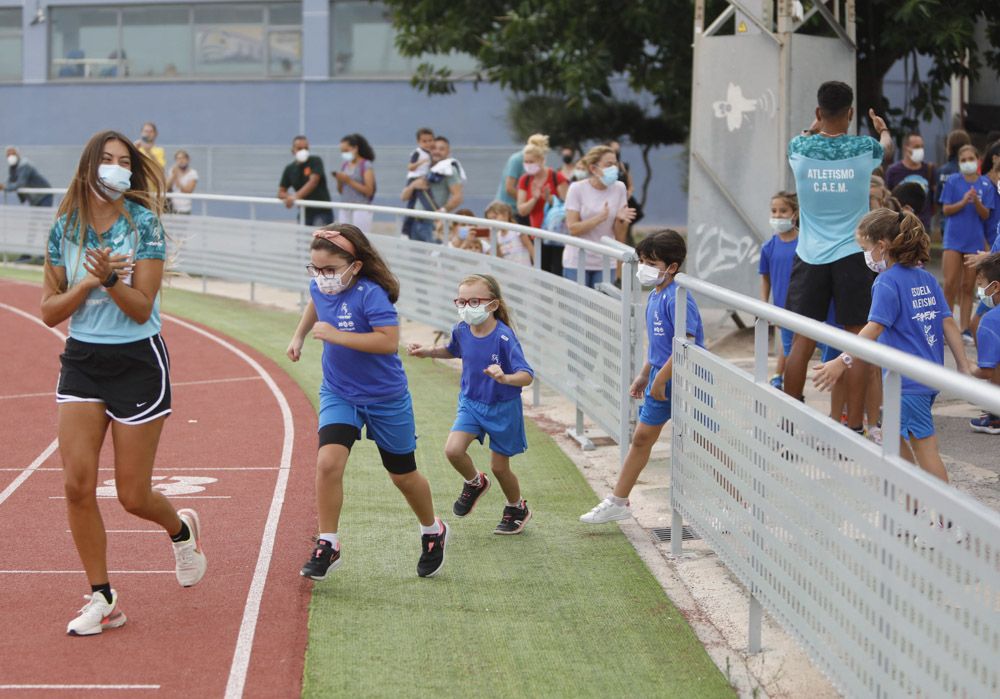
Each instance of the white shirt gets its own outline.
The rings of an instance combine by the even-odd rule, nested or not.
[[[170,191],[179,193],[183,192],[180,186],[187,186],[198,180],[198,174],[196,170],[191,167],[175,180]],[[175,212],[185,214],[190,214],[192,210],[192,200],[185,197],[172,198],[173,208]]]

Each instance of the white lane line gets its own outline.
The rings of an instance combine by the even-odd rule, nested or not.
[[[259,553],[245,606],[225,692],[226,699],[238,699],[243,695],[262,598],[271,559],[273,555],[275,537],[290,473],[294,434],[294,425],[288,401],[272,377],[257,361],[229,342],[187,322],[171,317],[167,319],[212,340],[235,354],[249,364],[266,383],[280,407],[284,429],[280,466],[263,534]]]
[[[4,684],[0,686],[0,690],[118,690],[158,690],[161,685],[157,684],[39,684]]]
[[[262,377],[256,376],[251,376],[247,377],[240,377],[221,379],[212,379],[181,382],[171,382],[171,388],[190,386],[196,386],[225,383],[255,381],[260,381]],[[20,394],[0,395],[0,400],[8,400],[32,398],[45,397],[51,397],[55,395],[55,391],[46,392],[24,393]]]
[[[223,495],[208,495],[204,496],[190,495],[176,495],[168,494],[167,496],[169,500],[211,499],[231,499],[233,496]],[[117,496],[104,496],[98,495],[96,499],[108,499],[110,500],[117,499]],[[66,496],[48,496],[48,499],[61,500],[65,500]]]
[[[15,469],[22,471],[0,494],[0,504],[6,501],[34,472],[38,470],[42,463],[44,463],[58,447],[58,439],[54,439],[46,448],[30,465],[23,469]]]
[[[149,533],[166,534],[165,530],[161,529],[151,530],[125,529],[108,529],[104,532],[109,533]],[[70,529],[66,529],[64,533],[72,533]]]
[[[48,458],[58,447],[58,439],[51,442],[46,449],[7,486],[0,494],[0,504],[6,501]],[[13,306],[6,304],[0,303],[1,308],[31,321],[39,325],[56,336],[62,341],[66,341],[66,335],[56,328],[51,328],[44,324],[41,319]]]

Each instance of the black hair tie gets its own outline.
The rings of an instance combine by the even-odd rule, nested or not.
[[[906,215],[904,211],[899,211],[898,216],[897,222],[900,224],[905,220]]]

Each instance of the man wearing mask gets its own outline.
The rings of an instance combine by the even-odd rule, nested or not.
[[[447,138],[439,135],[435,140],[431,153],[432,161],[430,172],[425,176],[412,181],[402,192],[401,197],[402,201],[408,201],[415,190],[424,190],[427,194],[426,200],[422,197],[417,199],[415,209],[429,210],[427,199],[433,209],[443,213],[455,211],[462,203],[464,196],[464,173],[458,161],[450,157],[450,144]],[[411,239],[427,242],[434,242],[434,221],[429,219],[415,219],[410,234]]]
[[[134,143],[136,148],[159,164],[160,168],[165,168],[166,162],[165,153],[163,148],[155,144],[158,133],[156,125],[151,122],[145,122],[142,127],[140,137]]]
[[[27,202],[30,206],[51,207],[53,203],[53,194],[22,194],[16,191],[22,188],[50,188],[51,186],[47,179],[40,174],[30,161],[22,157],[16,147],[11,146],[6,149],[6,160],[8,168],[8,175],[6,183],[0,183],[0,190],[6,190],[17,193],[20,202]]]
[[[568,182],[574,181],[575,167],[577,161],[575,149],[569,147],[563,147],[560,149],[561,161],[560,169],[559,171]]]
[[[936,179],[934,175],[934,165],[925,161],[924,141],[921,135],[917,133],[911,133],[904,136],[902,159],[888,168],[885,174],[886,187],[890,190],[894,190],[899,184],[912,182],[920,185],[924,190],[926,197],[924,207],[917,214],[926,230],[930,231],[931,220],[934,212],[935,190]]]
[[[296,200],[331,201],[322,160],[318,156],[310,155],[308,139],[300,134],[293,139],[292,150],[294,160],[285,167],[279,184],[278,197],[284,201],[286,208],[292,209]],[[331,209],[317,208],[305,208],[304,219],[306,225],[317,227],[327,225],[333,222],[333,213]]]

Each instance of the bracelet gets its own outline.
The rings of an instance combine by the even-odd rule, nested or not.
[[[106,288],[111,288],[115,286],[119,281],[119,277],[113,269],[106,279],[101,282],[101,285]]]

